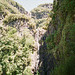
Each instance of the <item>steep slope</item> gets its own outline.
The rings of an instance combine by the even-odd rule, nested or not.
[[[47,24],[48,24],[51,19],[50,16],[48,19],[49,14],[51,14],[52,6],[52,4],[42,4],[32,10],[31,13],[31,17],[33,18],[36,25],[36,30],[34,38],[35,36],[35,42],[37,43],[35,43],[37,51],[36,50],[32,56],[33,58],[34,63],[33,61],[34,66],[33,64],[34,68],[32,69],[34,73],[34,75],[36,75],[37,71],[38,72],[40,60],[39,61],[40,57],[39,54],[40,50],[39,52],[41,44],[39,42],[44,35],[48,26]]]
[[[3,27],[5,26],[2,27],[0,24],[0,74],[2,75],[2,74],[6,75],[13,74],[13,75],[20,74],[20,75],[25,74],[27,75],[28,73],[31,74],[31,70],[29,70],[30,68],[30,64],[31,60],[30,62],[31,58],[29,57],[32,53],[32,49],[34,49],[31,47],[34,47],[34,41],[35,41],[32,35],[31,35],[29,30],[27,29],[25,29],[24,34],[24,35],[20,37],[19,35],[18,37],[19,33],[17,36],[17,32],[16,28],[13,28],[9,26],[5,27],[7,26]]]
[[[1,11],[7,14],[13,13],[17,14],[22,13],[23,14],[27,14],[27,10],[26,12],[25,9],[20,5],[16,2],[12,0],[0,0],[0,11]]]
[[[48,4],[42,4],[35,8],[31,11],[31,16],[34,20],[35,19],[36,26],[38,29],[38,27],[46,29],[47,26],[46,25],[47,21],[49,18],[48,17],[51,12],[53,6],[54,5],[50,3]],[[47,18],[48,18],[48,19],[47,19]]]
[[[31,12],[32,18],[37,19],[47,18],[49,13],[52,9],[52,4],[42,4],[32,10]]]
[[[36,8],[31,11],[31,16],[29,16],[27,10],[26,12],[22,6],[21,6],[16,2],[12,0],[0,0],[0,75],[75,75],[75,37],[75,0],[54,0],[54,4],[44,4],[40,5]],[[52,9],[53,7],[53,11]]]
[[[33,36],[34,36],[35,26],[34,20],[29,16],[28,17],[27,11],[23,10],[25,9],[17,3],[12,0],[0,0],[0,75],[17,75],[17,74],[21,75],[25,74],[28,75],[32,75],[31,69],[32,71],[31,64],[32,66],[31,62],[32,58],[31,60],[31,55],[33,54],[35,47],[35,40]]]
[[[53,11],[52,16],[51,14],[52,19],[49,24],[47,33],[46,34],[42,39],[41,41],[44,43],[42,44],[41,42],[40,52],[40,62],[42,62],[42,63],[39,70],[40,75],[74,75],[75,73],[75,63],[74,65],[75,61],[74,62],[75,58],[75,34],[74,36],[75,30],[75,0],[54,0]]]

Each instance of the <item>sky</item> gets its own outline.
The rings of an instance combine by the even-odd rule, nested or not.
[[[50,3],[54,2],[52,1],[54,0],[13,0],[17,2],[25,8],[25,10],[30,11],[36,7],[41,4]]]

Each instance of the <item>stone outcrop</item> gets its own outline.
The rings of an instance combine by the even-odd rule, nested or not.
[[[36,9],[35,7],[31,12],[31,14],[32,18],[37,19],[47,18],[48,16],[48,15],[52,9],[53,8],[53,4],[43,4],[39,5]]]
[[[53,9],[53,4],[49,3],[50,4],[43,4],[39,5],[39,7],[43,7],[51,10]]]

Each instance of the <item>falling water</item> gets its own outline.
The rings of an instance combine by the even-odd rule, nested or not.
[[[36,43],[36,51],[34,51],[34,52],[31,57],[32,57],[32,71],[33,75],[36,75],[37,70],[38,72],[39,66],[39,50],[40,46],[39,41],[43,35],[46,31],[43,29],[38,29],[40,28],[36,29],[35,39]],[[41,33],[41,34],[40,35],[40,33]]]

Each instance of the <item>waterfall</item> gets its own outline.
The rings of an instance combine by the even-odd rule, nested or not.
[[[39,29],[36,29],[35,40],[36,52],[35,50],[31,56],[32,62],[31,64],[32,68],[31,66],[32,70],[33,75],[36,75],[37,70],[38,70],[39,58],[39,45],[40,47],[39,42]]]
[[[35,67],[36,67],[35,71],[39,70],[38,69],[39,59],[39,46],[40,48],[39,41],[39,29],[36,29],[36,37],[34,38],[36,38],[37,50],[37,54],[36,58],[37,56]]]
[[[31,65],[32,63],[32,71],[33,75],[36,75],[37,70],[38,72],[39,66],[39,60],[40,62],[39,57],[40,57],[39,52],[40,45],[39,42],[46,31],[46,30],[39,28],[36,29],[35,38],[35,40],[36,44],[35,42],[36,48],[36,52],[35,50],[31,57],[32,61]]]

